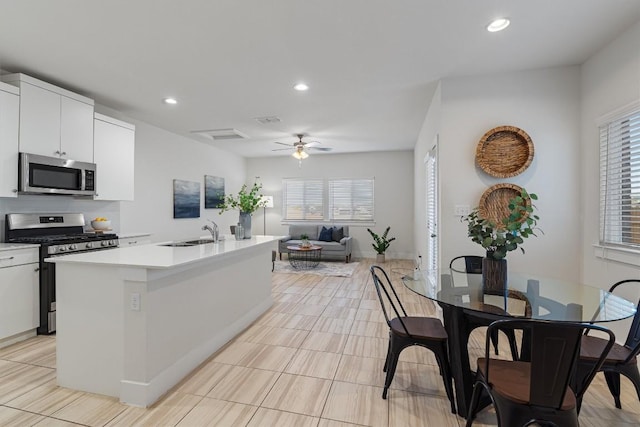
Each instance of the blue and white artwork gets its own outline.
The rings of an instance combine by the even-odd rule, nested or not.
[[[200,183],[197,182],[173,179],[174,191],[174,218],[200,218]]]
[[[225,187],[224,178],[220,177],[205,175],[205,209],[216,208],[223,204],[225,195]]]

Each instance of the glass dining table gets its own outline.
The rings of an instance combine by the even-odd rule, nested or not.
[[[637,309],[634,303],[599,288],[565,280],[546,278],[531,274],[509,272],[505,287],[499,291],[494,290],[485,291],[481,274],[474,274],[447,269],[443,270],[416,271],[402,277],[403,284],[410,290],[435,302],[441,307],[445,326],[449,339],[450,358],[456,393],[456,401],[457,411],[460,416],[466,416],[472,392],[475,375],[470,366],[468,343],[471,332],[479,326],[486,326],[490,321],[508,318],[527,318],[559,322],[585,322],[602,323],[624,319],[633,316]],[[523,336],[520,353],[525,359],[530,351],[528,340]]]

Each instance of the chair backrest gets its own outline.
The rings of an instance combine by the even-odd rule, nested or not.
[[[387,324],[390,326],[391,319],[390,315],[397,317],[402,325],[407,335],[410,335],[408,330],[402,318],[408,316],[386,272],[383,268],[373,264],[370,269],[373,281]]]
[[[453,258],[450,262],[449,268],[454,270],[458,272],[473,274],[482,274],[482,261],[483,257],[479,256],[471,255],[464,255]],[[464,261],[464,269],[461,267]],[[458,260],[464,260],[462,261],[455,262]]]
[[[638,308],[634,317],[625,342],[625,347],[629,348],[632,351],[625,361],[625,363],[640,354],[640,308]],[[636,285],[640,285],[640,280],[634,279],[626,279],[618,282],[611,286],[608,292],[613,293],[618,286],[629,283],[635,283]],[[635,306],[640,307],[640,299]]]
[[[580,399],[605,359],[607,354],[615,342],[615,336],[610,330],[596,325],[566,322],[552,322],[537,320],[499,320],[490,325],[486,333],[485,355],[486,361],[485,370],[487,383],[491,384],[491,377],[488,362],[492,345],[490,337],[497,329],[506,330],[522,330],[524,334],[530,334],[531,340],[531,365],[530,404],[557,409],[561,407],[568,386],[574,372],[580,351],[581,337],[585,329],[601,331],[609,336],[609,340],[596,364],[584,378],[583,383],[576,386],[576,397]]]

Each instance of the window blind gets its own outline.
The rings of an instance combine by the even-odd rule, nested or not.
[[[600,243],[606,245],[618,245],[636,248],[640,247],[640,108],[611,120],[600,126]]]
[[[374,179],[336,179],[334,180],[329,180],[329,218],[331,221],[366,222],[372,222],[374,218]]]
[[[283,220],[311,220],[320,221],[324,219],[324,182],[320,179],[308,179],[304,180],[294,179],[288,179],[283,181]]]
[[[374,222],[374,179],[302,179],[292,178],[283,180],[283,220],[298,221],[368,222]]]

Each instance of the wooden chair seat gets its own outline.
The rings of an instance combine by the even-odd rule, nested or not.
[[[401,317],[402,321],[406,327],[406,332],[399,318],[390,319],[390,326],[393,332],[401,336],[411,336],[420,339],[426,339],[443,341],[447,341],[447,333],[441,321],[437,318],[421,317]]]
[[[531,376],[531,363],[527,362],[493,359],[489,359],[489,369],[491,373],[491,383],[494,392],[499,394],[505,398],[522,405],[530,405]],[[574,392],[568,387],[561,405],[561,410],[569,410],[576,407],[576,398]],[[486,361],[486,358],[479,358],[477,363],[481,375],[485,375],[484,369]]]
[[[588,335],[584,335],[582,338],[580,356],[581,359],[591,361],[596,361],[609,341],[598,337]],[[623,363],[628,358],[632,351],[633,350],[615,343],[609,352],[606,358],[605,365]],[[636,363],[635,359],[631,359],[630,363]]]

